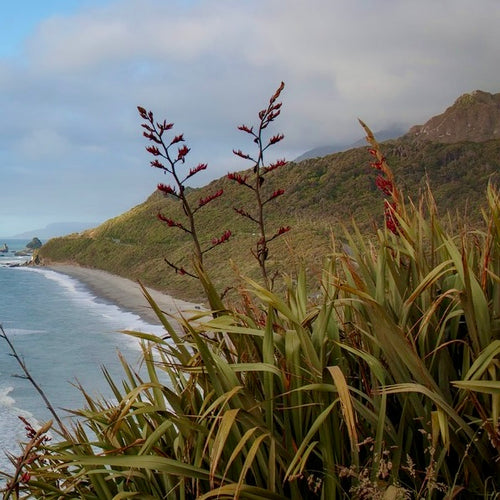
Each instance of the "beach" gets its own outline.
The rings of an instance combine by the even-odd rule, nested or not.
[[[84,284],[97,296],[116,305],[122,309],[137,314],[148,324],[159,325],[160,321],[148,303],[138,283],[102,270],[89,268],[66,264],[50,264],[47,268],[74,278]],[[194,311],[203,309],[203,305],[180,300],[153,289],[147,288],[147,290],[160,308],[164,313],[176,316],[180,313],[184,313],[188,316]]]

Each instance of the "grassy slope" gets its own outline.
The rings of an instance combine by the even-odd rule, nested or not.
[[[271,244],[270,268],[289,271],[299,258],[307,261],[309,273],[314,276],[321,269],[321,261],[328,252],[332,233],[342,236],[341,224],[349,225],[353,217],[362,230],[368,228],[383,213],[383,197],[374,185],[375,171],[369,167],[370,157],[364,147],[298,163],[292,163],[270,175],[267,180],[269,192],[280,187],[286,188],[286,194],[267,205],[270,234],[283,225],[293,226],[291,231]],[[181,231],[167,227],[155,218],[159,210],[175,220],[183,220],[178,204],[155,193],[142,204],[94,229],[80,234],[49,240],[40,251],[40,257],[47,263],[52,261],[69,262],[102,269],[134,279],[182,298],[201,299],[201,291],[194,280],[176,275],[164,262],[164,256],[177,263],[189,252],[189,241]],[[500,185],[500,140],[483,143],[427,144],[418,146],[404,141],[388,141],[383,147],[397,180],[406,194],[416,199],[428,179],[441,214],[452,210],[464,215],[469,207],[476,208],[484,199],[485,188],[490,178]],[[255,241],[254,226],[234,212],[232,207],[252,208],[248,190],[223,177],[202,188],[192,190],[190,194],[196,200],[222,187],[225,195],[199,211],[199,228],[208,246],[213,237],[219,236],[229,228],[234,237],[207,255],[207,268],[219,291],[235,283],[235,275],[228,259],[233,259],[245,276],[258,277],[256,262],[249,251]]]

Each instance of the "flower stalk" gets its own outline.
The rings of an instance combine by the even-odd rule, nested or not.
[[[152,167],[157,168],[170,175],[173,184],[158,183],[157,189],[166,196],[172,197],[181,202],[186,220],[177,220],[161,213],[156,216],[169,227],[176,228],[188,234],[192,240],[193,256],[196,262],[195,269],[203,269],[203,258],[206,253],[229,239],[232,231],[226,230],[222,236],[212,238],[210,243],[204,246],[201,242],[195,216],[196,212],[224,194],[222,189],[194,202],[188,198],[185,191],[186,182],[193,176],[207,168],[207,163],[201,163],[191,169],[183,175],[181,168],[185,162],[190,149],[185,143],[184,134],[175,135],[172,139],[168,140],[166,132],[172,130],[174,123],[160,122],[155,121],[153,113],[138,105],[139,116],[145,121],[141,125],[144,130],[143,134],[152,144],[145,148],[154,158],[150,163]],[[187,271],[182,264],[173,262],[165,258],[165,262],[178,274],[199,278],[198,273],[194,271]]]
[[[265,219],[265,206],[270,202],[275,200],[284,194],[285,190],[280,188],[269,194],[264,188],[265,176],[271,172],[287,164],[285,160],[281,159],[269,164],[265,164],[264,154],[270,146],[277,144],[284,139],[284,134],[280,133],[274,135],[267,139],[263,138],[266,128],[280,115],[282,103],[278,101],[285,84],[282,81],[279,87],[270,99],[267,107],[258,113],[259,121],[257,126],[240,125],[237,129],[249,135],[257,146],[256,156],[238,149],[233,150],[234,155],[249,161],[253,164],[252,174],[243,175],[235,172],[227,174],[228,178],[253,192],[256,206],[253,212],[243,207],[234,207],[235,212],[251,221],[258,226],[259,236],[251,252],[258,262],[266,288],[272,289],[272,281],[267,268],[267,261],[269,257],[269,251],[268,244],[272,241],[290,230],[290,226],[282,226],[270,236],[268,230]]]

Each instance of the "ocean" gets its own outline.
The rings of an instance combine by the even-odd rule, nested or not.
[[[46,269],[11,265],[25,262],[30,257],[16,257],[13,252],[26,246],[28,240],[0,240],[0,248],[5,242],[9,248],[8,254],[0,253],[0,323],[37,383],[42,387],[53,407],[71,409],[84,407],[83,396],[73,384],[77,381],[92,395],[112,398],[101,370],[102,365],[115,377],[121,379],[123,373],[117,354],[118,349],[133,366],[138,366],[140,361],[139,341],[119,332],[123,330],[133,330],[161,334],[161,327],[147,324],[137,316],[97,297],[83,284],[68,276]],[[19,455],[20,448],[18,442],[26,440],[24,425],[18,417],[22,416],[36,425],[47,421],[51,416],[40,396],[28,380],[19,377],[23,372],[13,357],[5,340],[0,337],[0,470],[11,471],[12,467],[5,453]],[[65,419],[70,418],[67,412],[60,410],[59,415]]]

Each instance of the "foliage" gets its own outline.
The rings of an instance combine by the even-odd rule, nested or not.
[[[241,278],[240,302],[216,317],[200,315],[182,319],[183,333],[178,334],[144,288],[144,294],[166,329],[164,338],[132,332],[127,334],[141,338],[146,376],[137,372],[123,359],[125,379],[119,384],[103,370],[115,397],[112,401],[92,399],[82,387],[88,407],[75,413],[81,417],[73,429],[73,439],[40,443],[32,459],[23,463],[28,483],[19,485],[36,498],[194,498],[291,499],[314,498],[492,498],[500,492],[500,286],[500,195],[492,185],[488,186],[483,230],[450,230],[439,222],[430,189],[417,205],[400,201],[399,209],[390,212],[397,231],[391,225],[378,229],[374,238],[364,237],[358,227],[344,228],[344,244],[334,241],[324,263],[319,291],[309,287],[304,266],[287,283],[286,292],[272,291],[248,278]]]

